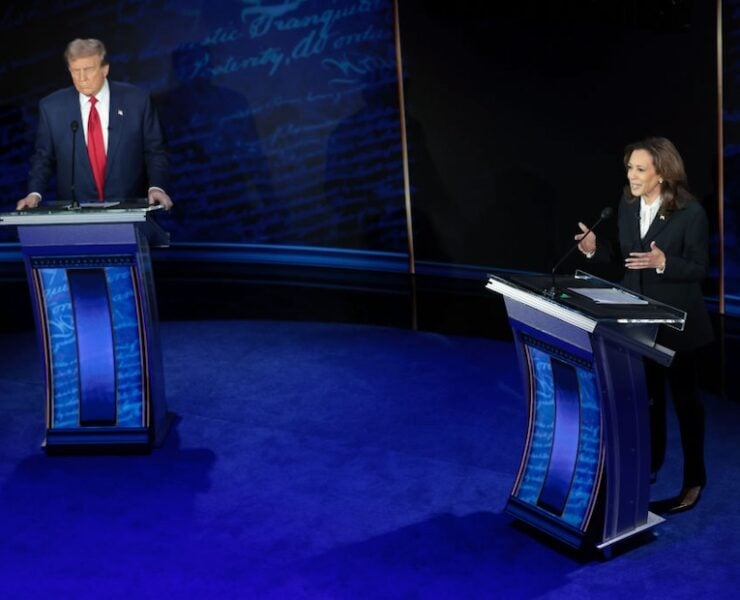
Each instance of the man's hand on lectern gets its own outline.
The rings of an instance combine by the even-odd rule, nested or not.
[[[16,210],[21,211],[26,209],[33,208],[37,207],[41,200],[39,195],[31,193],[24,198],[18,201],[16,205]]]
[[[173,207],[173,202],[167,193],[162,190],[158,188],[151,188],[148,193],[148,203],[151,205],[156,204],[160,204],[165,210],[169,210]]]

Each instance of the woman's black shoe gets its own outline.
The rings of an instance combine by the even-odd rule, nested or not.
[[[668,515],[687,511],[695,507],[698,503],[701,497],[702,486],[694,486],[692,487],[683,488],[679,495],[672,498],[651,502],[649,506],[649,511],[659,514]]]

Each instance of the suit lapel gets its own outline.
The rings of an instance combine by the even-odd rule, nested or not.
[[[629,209],[631,216],[629,220],[629,228],[630,234],[635,243],[635,247],[638,248],[641,246],[640,223],[640,203],[639,199],[630,205],[629,204]]]
[[[669,219],[663,215],[659,212],[651,224],[645,236],[644,240],[647,245],[657,237],[667,224]]]
[[[75,88],[70,88],[70,92],[65,110],[68,116],[67,122],[71,124],[74,120],[78,123],[75,144],[76,187],[80,190],[88,189],[92,184],[94,187],[92,169],[88,154],[81,113],[79,93]],[[86,201],[90,198],[80,198],[78,200]]]
[[[115,84],[109,81],[110,96],[109,117],[108,144],[106,163],[106,176],[110,173],[113,165],[115,165],[116,156],[122,132],[123,120],[125,117],[125,112],[121,103],[122,101],[121,95]]]
[[[81,114],[79,94],[75,88],[70,88],[70,94],[67,96],[65,109],[69,118],[69,124],[76,120],[79,125],[78,132],[82,132],[82,118]]]

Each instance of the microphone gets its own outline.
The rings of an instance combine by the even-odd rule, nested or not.
[[[568,250],[556,263],[552,269],[551,274],[552,280],[552,284],[551,288],[544,290],[544,294],[549,297],[554,298],[556,294],[555,275],[558,268],[573,251],[577,248],[580,241],[580,239],[575,245],[571,246]],[[603,221],[611,217],[613,210],[610,206],[603,208],[597,221],[590,227],[584,233],[581,239],[585,238],[590,233],[595,230],[598,225]]]
[[[71,180],[70,189],[72,198],[71,209],[79,209],[80,206],[76,196],[75,183],[75,174],[76,152],[76,134],[79,127],[78,120],[74,120],[69,124],[72,132],[72,153],[71,176]]]

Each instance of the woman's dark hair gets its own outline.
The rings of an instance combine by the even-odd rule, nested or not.
[[[625,148],[624,163],[626,169],[633,151],[643,150],[651,155],[656,172],[661,178],[661,193],[662,201],[660,213],[667,216],[678,209],[682,209],[692,197],[688,189],[688,183],[683,161],[674,144],[668,139],[661,137],[650,137],[638,142],[630,144]],[[638,199],[630,193],[629,184],[625,188],[625,195],[630,203]]]

